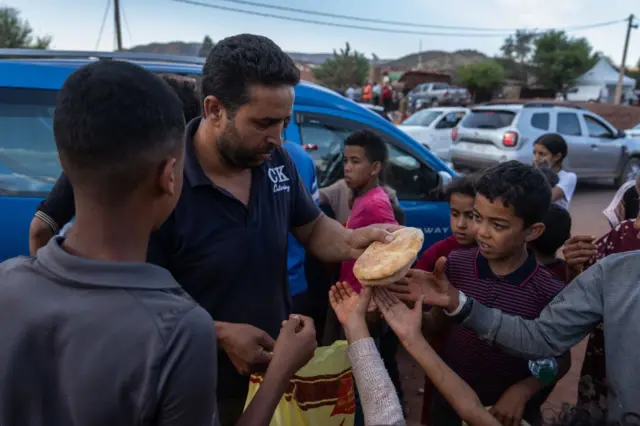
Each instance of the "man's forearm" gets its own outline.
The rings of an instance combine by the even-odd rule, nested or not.
[[[312,255],[322,261],[328,263],[332,263],[350,259],[350,247],[348,243],[348,239],[349,235],[352,231],[345,228],[338,222],[324,215],[314,222],[312,229],[310,229],[309,235],[301,241]]]

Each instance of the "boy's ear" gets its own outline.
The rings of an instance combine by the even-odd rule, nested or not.
[[[379,162],[377,161],[372,164],[373,166],[373,173],[371,174],[379,175],[381,171],[382,167],[382,164]]]
[[[541,236],[544,232],[546,228],[544,224],[545,223],[540,222],[536,223],[535,223],[529,227],[529,232],[526,238],[526,242],[528,243],[535,240]]]

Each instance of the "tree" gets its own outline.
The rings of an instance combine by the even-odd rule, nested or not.
[[[575,79],[591,68],[596,63],[598,56],[592,53],[592,48],[589,42],[584,38],[576,38],[570,37],[563,31],[550,30],[535,39],[535,51],[532,62],[536,69],[535,73],[539,84],[551,89],[560,90],[563,84],[571,85]]]
[[[204,38],[199,50],[198,55],[200,57],[207,57],[214,45],[214,43],[210,36],[206,35]]]
[[[526,85],[528,80],[527,65],[530,61],[533,50],[535,40],[537,36],[536,32],[523,29],[515,31],[515,34],[506,38],[501,49],[505,58],[515,61],[519,64],[519,78],[522,83]]]
[[[460,84],[465,85],[475,98],[476,92],[480,91],[487,92],[491,92],[501,86],[504,80],[505,75],[504,68],[497,62],[493,60],[487,60],[480,62],[472,63],[464,65],[458,68],[457,73],[457,79]]]
[[[314,76],[318,81],[331,88],[340,91],[344,90],[349,86],[360,86],[364,84],[369,74],[370,65],[368,60],[365,55],[356,51],[351,51],[350,43],[346,43],[345,47],[338,52],[334,50],[332,57],[326,59],[322,65],[313,69]]]
[[[4,6],[0,6],[0,48],[23,48],[48,49],[53,39],[49,36],[37,37],[33,37],[33,30],[28,21],[21,19],[19,10],[11,7]]]

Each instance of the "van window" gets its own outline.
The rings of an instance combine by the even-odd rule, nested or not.
[[[438,187],[440,177],[436,171],[402,148],[403,142],[388,134],[366,126],[359,122],[316,114],[300,114],[299,122],[301,143],[307,145],[316,145],[319,149],[309,152],[316,165],[318,185],[322,188],[330,185],[343,177],[343,157],[342,153],[345,139],[355,131],[367,128],[379,134],[387,144],[389,159],[385,176],[387,184],[397,191],[398,198],[402,200],[429,200],[437,195],[434,190]]]
[[[564,135],[573,136],[581,136],[582,133],[579,120],[577,114],[573,113],[558,113],[557,120],[557,133]]]
[[[514,119],[516,114],[514,111],[498,110],[473,110],[461,121],[461,126],[466,128],[487,129],[498,129],[510,126]]]
[[[599,138],[606,138],[613,139],[614,136],[610,129],[598,120],[588,115],[584,115],[584,117],[590,137]]]
[[[57,91],[9,88],[0,88],[0,196],[24,196],[41,197],[47,194],[59,176],[61,171],[53,135],[52,119]]]
[[[550,117],[549,113],[536,113],[532,115],[531,120],[531,124],[534,128],[542,130],[549,130],[549,125]]]
[[[457,126],[457,124],[465,117],[465,112],[461,111],[451,112],[445,115],[440,120],[435,127],[437,129],[451,129]]]

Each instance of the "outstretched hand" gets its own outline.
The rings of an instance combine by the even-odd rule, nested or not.
[[[421,335],[421,328],[423,312],[422,311],[422,301],[424,297],[420,296],[412,309],[410,309],[391,292],[383,287],[379,287],[374,290],[374,299],[384,318],[389,325],[398,337],[404,346],[415,342]]]
[[[329,301],[339,321],[344,328],[349,340],[354,341],[369,336],[365,315],[376,307],[372,302],[372,288],[364,286],[361,294],[356,293],[348,283],[344,282],[338,282],[329,290]]]
[[[458,301],[457,290],[451,286],[444,272],[447,260],[444,256],[437,260],[433,272],[428,272],[414,269],[410,270],[404,278],[396,283],[388,286],[388,290],[393,293],[396,298],[411,305],[422,297],[425,304],[436,306],[452,311],[456,309]]]

